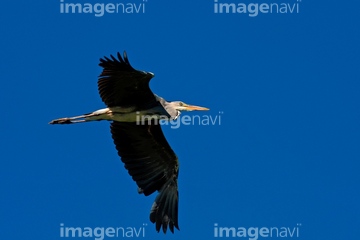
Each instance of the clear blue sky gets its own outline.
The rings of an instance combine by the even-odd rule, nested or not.
[[[214,13],[214,1],[148,1],[130,0],[122,3],[143,4],[142,13],[105,13],[101,17],[91,13],[60,13],[62,3],[121,3],[121,1],[46,0],[32,1],[5,1],[1,4],[0,105],[1,148],[0,155],[0,239],[30,239],[43,240],[78,239],[60,237],[60,224],[70,227],[145,227],[145,239],[213,239],[215,227],[282,227],[297,228],[301,236],[281,239],[357,239],[359,235],[360,215],[359,163],[360,155],[360,76],[359,72],[360,52],[359,3],[354,1],[345,3],[338,1],[271,1],[277,3],[299,4],[299,13],[260,13],[253,17],[243,13]],[[111,138],[108,121],[66,126],[52,126],[47,123],[55,118],[81,114],[105,107],[97,92],[97,77],[102,70],[98,65],[99,58],[126,50],[134,68],[156,73],[150,85],[153,91],[169,100],[178,100],[211,108],[209,116],[221,116],[221,125],[208,126],[192,125],[174,129],[164,125],[164,133],[180,160],[179,191],[180,196],[179,217],[180,232],[159,235],[147,218],[155,195],[147,197],[138,194],[136,185],[130,178],[117,154]],[[251,3],[246,0],[242,1],[234,0],[227,3]],[[268,1],[252,1],[260,4]]]

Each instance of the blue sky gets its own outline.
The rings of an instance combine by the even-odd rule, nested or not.
[[[256,227],[298,228],[300,236],[281,239],[356,239],[359,235],[360,213],[359,174],[360,100],[359,48],[360,36],[358,10],[360,6],[358,2],[346,3],[335,1],[271,1],[275,3],[299,4],[299,13],[260,13],[255,18],[243,13],[214,13],[214,1],[175,1],[166,3],[157,1],[86,1],[92,4],[101,3],[132,3],[144,5],[144,13],[105,13],[100,18],[91,13],[60,13],[61,1],[18,1],[3,1],[1,15],[0,94],[1,158],[0,239],[76,239],[60,237],[61,223],[69,227],[144,227],[144,239],[213,239],[216,223],[220,227]],[[99,58],[125,50],[134,68],[154,72],[156,77],[151,81],[152,91],[169,100],[178,100],[211,108],[209,116],[221,116],[221,123],[210,126],[192,125],[174,129],[165,125],[163,131],[180,160],[179,191],[180,196],[179,217],[180,231],[166,235],[157,233],[147,217],[155,195],[145,197],[138,194],[136,186],[123,167],[112,142],[108,121],[66,126],[52,126],[47,123],[54,118],[83,114],[104,107],[97,92],[97,77],[102,70],[98,65]],[[269,3],[269,1],[235,1],[227,3]],[[63,3],[87,3],[81,0],[67,1]]]

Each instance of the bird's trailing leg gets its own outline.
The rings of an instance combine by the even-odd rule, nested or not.
[[[67,118],[61,118],[53,120],[50,122],[48,123],[51,124],[68,124],[84,122],[86,121],[85,119],[86,115],[82,115],[80,116],[73,117]]]
[[[111,111],[107,108],[103,109],[101,109],[91,113],[85,114],[78,116],[66,118],[61,118],[53,120],[48,124],[68,124],[85,122],[97,120],[111,120],[109,113],[111,113]]]

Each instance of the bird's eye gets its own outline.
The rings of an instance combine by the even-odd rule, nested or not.
[[[184,103],[183,102],[179,102],[179,106],[184,106]]]

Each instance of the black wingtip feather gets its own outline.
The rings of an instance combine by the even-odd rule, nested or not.
[[[156,231],[159,232],[161,228],[164,233],[166,234],[168,227],[173,234],[174,232],[174,227],[179,229],[178,224],[178,194],[176,181],[171,178],[164,186],[160,191],[159,195],[156,198],[151,209],[150,216],[150,222],[155,223]]]
[[[117,56],[120,62],[123,62],[122,56],[121,56],[120,52],[117,52]]]
[[[114,62],[119,63],[119,60],[117,59],[112,55],[110,55],[110,56]]]
[[[123,71],[129,71],[131,72],[136,71],[131,65],[129,61],[125,50],[124,53],[123,58],[120,53],[121,52],[117,52],[117,58],[112,55],[110,55],[110,58],[106,56],[105,55],[102,59],[101,57],[100,60],[99,66],[103,67],[104,69],[109,68],[116,68]]]
[[[126,63],[130,64],[128,59],[126,51],[123,52],[124,60]]]

